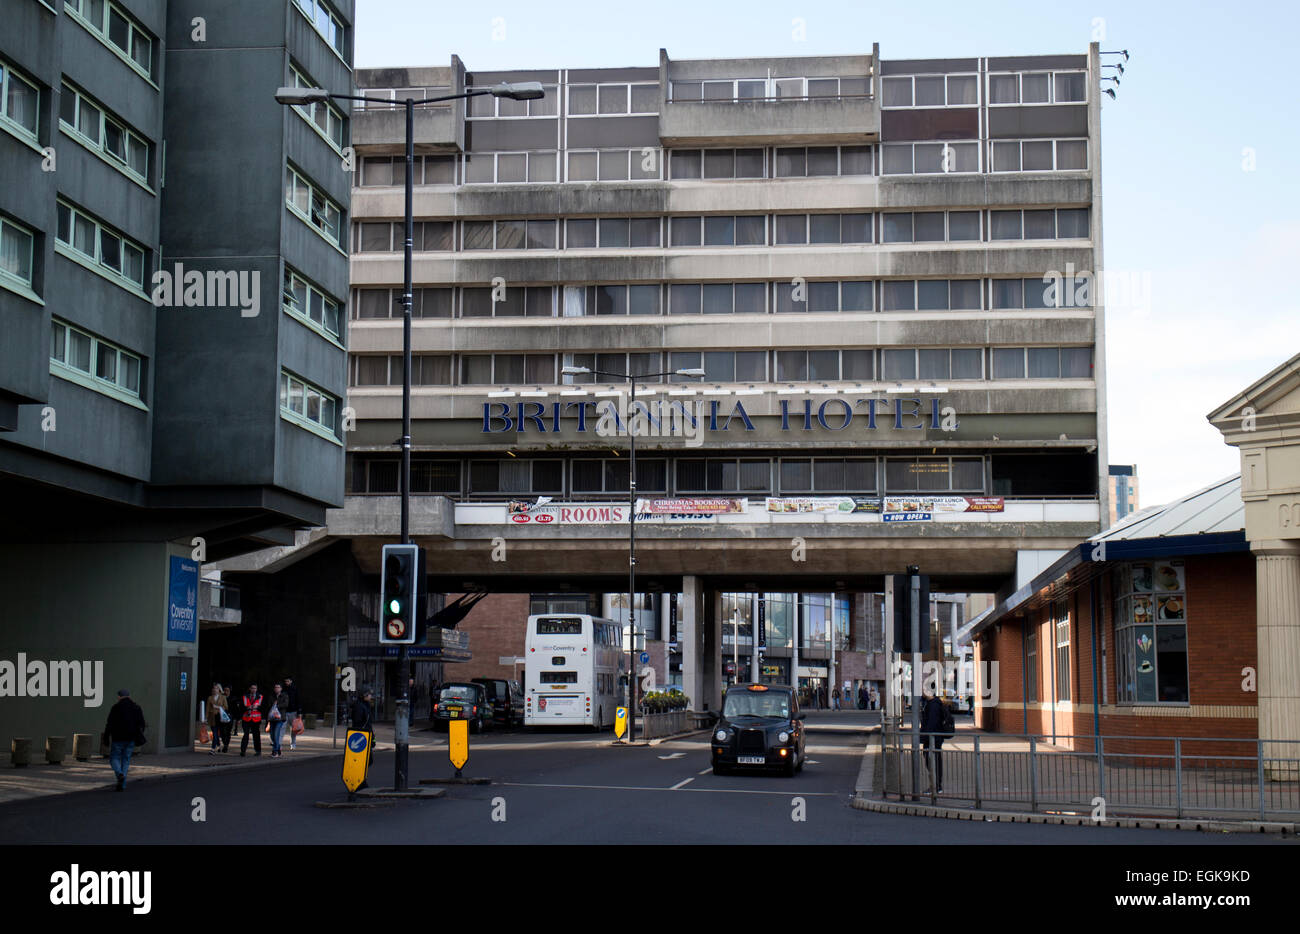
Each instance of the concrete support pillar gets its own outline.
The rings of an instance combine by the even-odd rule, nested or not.
[[[703,648],[702,631],[703,607],[701,581],[695,576],[684,576],[682,583],[682,596],[678,608],[678,639],[682,656],[683,691],[690,698],[692,710],[703,711],[709,706],[703,678],[702,653]]]
[[[1257,609],[1258,727],[1265,759],[1292,760],[1274,767],[1265,765],[1268,776],[1274,780],[1295,780],[1299,770],[1295,761],[1300,758],[1300,743],[1271,743],[1267,740],[1300,740],[1300,542],[1261,541],[1251,543],[1256,559]]]
[[[704,634],[705,685],[710,702],[710,709],[721,710],[721,706],[725,680],[723,673],[722,648],[722,591],[709,591],[704,596],[705,604],[710,610],[705,616]],[[738,678],[743,676],[738,671]]]

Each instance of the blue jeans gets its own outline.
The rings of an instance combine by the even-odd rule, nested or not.
[[[124,784],[134,747],[134,741],[112,741],[110,751],[110,763],[118,780]]]
[[[287,722],[283,719],[270,721],[270,735],[273,755],[278,755],[281,750],[281,739]]]

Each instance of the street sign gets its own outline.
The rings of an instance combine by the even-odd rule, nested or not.
[[[346,736],[342,776],[344,785],[350,793],[354,792],[365,782],[372,754],[373,736],[371,732],[349,729]]]
[[[461,719],[449,721],[449,758],[452,764],[459,773],[466,763],[469,755],[468,746],[468,721]]]
[[[627,727],[627,723],[628,707],[618,707],[616,710],[616,718],[614,726],[616,737],[621,739],[626,731]]]
[[[642,665],[648,664],[650,657],[648,652],[641,652],[639,656],[639,660]]]

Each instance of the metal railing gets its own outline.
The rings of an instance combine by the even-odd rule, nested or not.
[[[241,610],[239,585],[205,580],[200,583],[203,596],[203,605],[207,607],[219,607],[231,610]]]
[[[926,750],[922,739],[919,788],[913,788],[911,734],[905,725],[900,731],[888,727],[880,732],[883,769],[880,798],[966,805],[979,809],[1012,810],[1092,816],[1102,819],[1117,816],[1159,816],[1275,820],[1300,819],[1300,741],[1204,737],[1121,736],[959,733],[950,747],[941,749],[942,794],[935,785],[934,750]]]

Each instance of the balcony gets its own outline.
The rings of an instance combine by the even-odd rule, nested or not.
[[[414,148],[416,153],[458,153],[464,150],[465,138],[464,101],[453,101],[443,104],[420,106],[415,109],[413,125]],[[370,154],[403,154],[405,139],[405,111],[403,107],[395,105],[387,108],[368,107],[353,113],[352,141],[354,146]]]
[[[237,585],[223,583],[219,581],[203,580],[200,584],[199,607],[199,619],[203,628],[219,628],[239,625],[242,621],[242,613],[240,605],[240,591]]]
[[[766,146],[775,144],[850,145],[878,142],[880,135],[880,110],[875,88],[875,55],[753,60],[670,61],[661,49],[660,72],[666,100],[661,104],[659,134],[665,146],[708,145]]]

